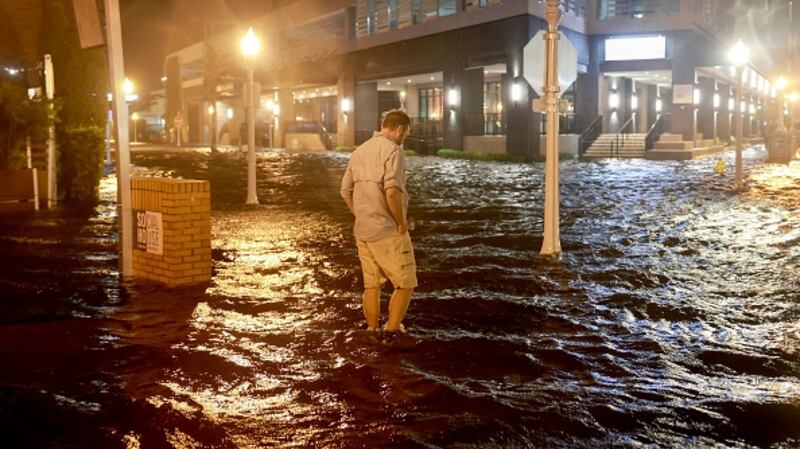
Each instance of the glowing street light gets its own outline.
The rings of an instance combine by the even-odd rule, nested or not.
[[[744,67],[749,61],[749,50],[740,39],[731,49],[728,54],[730,62],[736,66],[737,72],[736,104],[741,105],[737,111],[736,120],[737,125],[736,134],[736,150],[735,173],[735,188],[737,191],[742,189],[742,174],[743,170],[742,157],[742,140],[743,112],[741,104],[741,92],[742,88]]]
[[[243,55],[247,58],[255,58],[258,54],[260,50],[260,41],[253,31],[252,27],[249,27],[248,30],[240,42],[241,47]]]
[[[255,60],[259,52],[261,44],[258,38],[250,26],[247,31],[240,41],[242,53],[247,64],[248,70],[248,85],[247,94],[249,97],[246,102],[248,109],[247,119],[248,129],[248,154],[247,161],[248,165],[247,194],[246,204],[251,205],[259,204],[256,189],[256,165],[255,142],[255,121],[256,101],[254,89],[254,70]]]
[[[784,89],[788,86],[788,82],[785,78],[784,76],[780,76],[776,81],[775,83],[775,87],[779,90],[783,90]]]
[[[125,101],[129,103],[134,102],[138,100],[138,96],[134,90],[135,88],[133,83],[126,77],[123,82],[123,92],[125,96]]]

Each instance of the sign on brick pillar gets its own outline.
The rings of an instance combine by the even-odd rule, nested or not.
[[[211,278],[211,247],[210,186],[208,181],[173,179],[137,178],[131,180],[133,196],[135,246],[133,253],[134,278],[153,280],[171,287],[207,283]]]

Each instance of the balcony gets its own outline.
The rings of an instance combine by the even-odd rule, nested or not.
[[[591,19],[588,28],[589,34],[611,34],[618,33],[672,31],[691,29],[699,29],[723,39],[728,38],[733,27],[733,18],[730,11],[736,3],[726,0],[598,0],[590,3],[588,14]]]
[[[361,49],[476,25],[528,14],[544,17],[544,0],[356,0],[353,34],[356,38],[356,49]],[[561,8],[564,13],[562,24],[582,32],[588,10],[588,0],[561,0]]]

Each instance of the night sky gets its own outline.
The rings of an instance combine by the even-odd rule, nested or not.
[[[215,34],[222,30],[242,24],[279,6],[289,3],[295,0],[121,0],[123,37],[126,74],[137,85],[137,89],[141,94],[159,88],[161,84],[162,68],[165,55],[203,39],[205,31],[213,25]]]

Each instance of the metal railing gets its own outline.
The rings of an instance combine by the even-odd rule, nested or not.
[[[423,138],[440,137],[443,135],[442,126],[442,121],[439,119],[434,119],[422,117],[411,117],[411,129],[409,135]]]
[[[680,14],[680,6],[681,0],[599,0],[597,8],[597,20],[611,20],[619,18],[632,18],[639,19],[648,18],[656,16],[676,16]]]
[[[335,145],[335,133],[330,133],[326,127],[322,123],[314,121],[289,121],[291,122],[286,122],[285,127],[287,133],[308,134],[317,134],[325,146],[327,150],[332,150]]]
[[[506,116],[502,113],[479,113],[477,114],[465,114],[465,135],[506,135]]]
[[[602,130],[603,116],[599,114],[581,134],[579,138],[579,156],[582,156],[601,134]]]
[[[648,151],[652,149],[655,143],[660,136],[669,126],[669,114],[660,114],[656,120],[650,128],[647,133],[645,139],[645,150]]]
[[[626,132],[626,129],[633,126],[635,115],[633,115],[620,127],[619,131],[615,135],[612,141],[610,151],[610,157],[619,156],[620,149],[625,143],[630,132]]]

